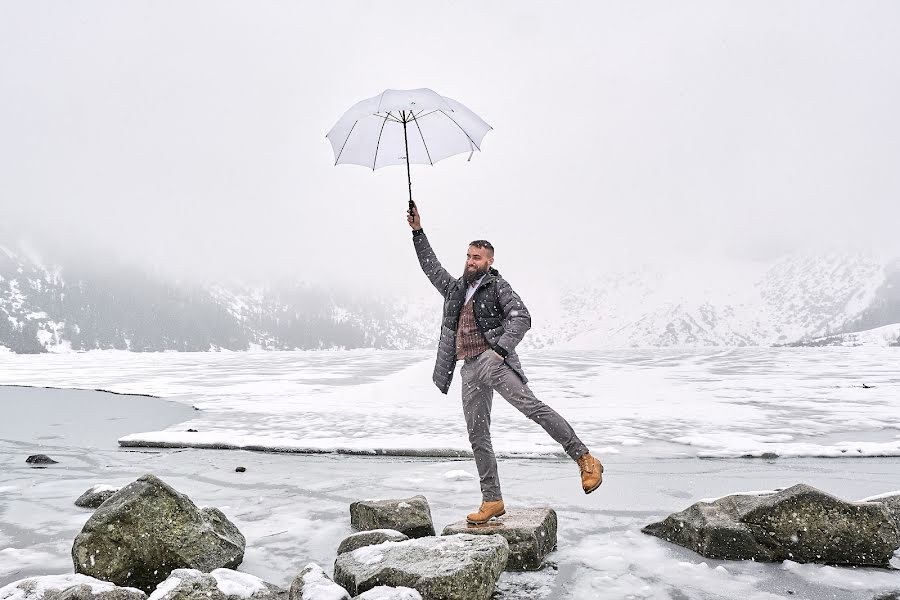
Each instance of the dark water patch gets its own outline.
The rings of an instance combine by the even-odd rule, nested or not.
[[[132,395],[93,390],[5,386],[0,386],[0,439],[33,444],[37,448],[45,444],[60,447],[117,448],[117,438],[137,431],[160,430],[192,418],[195,412],[191,406],[147,395]]]

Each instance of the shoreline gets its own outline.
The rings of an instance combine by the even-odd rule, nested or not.
[[[91,391],[123,396],[131,396],[153,398],[171,401],[156,395],[141,393],[133,393],[119,392],[107,389],[99,388],[87,388],[60,386],[13,384],[0,384],[0,388],[18,388],[41,389],[66,390],[79,391]]]

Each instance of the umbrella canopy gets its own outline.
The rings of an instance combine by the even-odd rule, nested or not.
[[[335,164],[356,164],[375,169],[391,165],[406,164],[409,178],[409,164],[431,164],[453,155],[479,151],[482,140],[491,127],[481,118],[462,104],[426,88],[411,90],[386,90],[378,95],[359,102],[344,114],[327,135],[334,152]]]

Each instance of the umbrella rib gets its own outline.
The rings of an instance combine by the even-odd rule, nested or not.
[[[442,109],[438,109],[438,112],[442,113],[456,125],[466,136],[475,148],[480,151],[480,148],[463,128],[451,117],[445,113]]]
[[[379,150],[380,144],[380,140],[382,136],[384,128],[388,119],[387,120],[387,116],[385,116],[379,135],[376,146],[375,154],[373,160],[373,171],[375,170],[375,166],[377,161],[377,155]],[[390,111],[386,114],[390,115]]]
[[[427,147],[427,143],[425,141],[423,133],[417,119],[415,115],[413,115],[413,121],[415,122],[424,146],[429,160],[429,163],[432,167],[434,164],[431,158],[430,153]]]
[[[379,100],[376,112],[380,112],[381,102],[382,104],[384,94],[388,91],[384,90],[379,96]]]
[[[335,165],[337,165],[340,157],[347,142],[355,127],[359,120],[355,120],[353,126],[352,126],[350,131],[345,139],[345,141],[342,145],[341,149],[338,154],[335,161]]]
[[[373,113],[373,116],[376,116],[380,118],[385,118],[394,122],[398,123],[402,123],[403,122],[394,117],[389,112],[385,114],[388,116],[384,116],[378,113]]]

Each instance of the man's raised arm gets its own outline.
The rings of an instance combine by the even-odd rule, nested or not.
[[[412,230],[413,240],[416,253],[422,269],[436,289],[446,298],[450,284],[454,280],[450,274],[439,262],[422,228],[417,207],[413,203],[407,214],[407,220]]]

